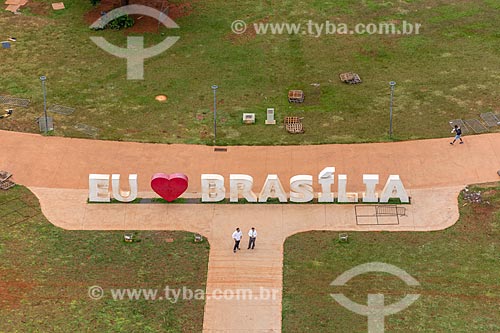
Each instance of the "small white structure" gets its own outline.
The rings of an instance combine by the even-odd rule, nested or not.
[[[267,117],[265,123],[267,125],[271,124],[274,125],[276,124],[276,122],[274,118],[274,114],[275,110],[274,108],[267,108],[267,113],[266,111]]]
[[[89,202],[111,202],[110,187],[110,174],[89,174]],[[138,192],[138,181],[137,174],[129,174],[128,181],[129,179],[129,191],[123,191],[120,187],[120,174],[112,174],[111,178],[112,192],[114,199],[121,202],[132,202],[137,198]]]
[[[257,198],[256,194],[252,191],[253,181],[253,177],[248,175],[240,174],[230,174],[230,202],[238,202],[239,197],[245,198],[249,202],[257,202]]]
[[[399,175],[390,175],[384,188],[380,196],[380,203],[388,203],[390,198],[399,198],[402,203],[409,203],[409,197],[407,192],[403,185],[402,181],[400,179]]]
[[[354,192],[347,192],[347,175],[343,174],[339,174],[338,177],[338,202],[341,203],[357,203],[358,201],[358,193]]]
[[[254,124],[255,122],[255,113],[243,113],[243,123],[248,124]]]
[[[278,198],[280,202],[284,203],[288,200],[284,189],[278,177],[279,176],[275,174],[271,174],[267,176],[267,177],[263,187],[259,195],[258,201],[262,203],[263,202],[267,202],[269,198]]]
[[[248,202],[267,202],[269,198],[277,199],[283,203],[288,202],[288,197],[277,174],[269,174],[266,179],[261,191],[257,196],[253,191],[253,177],[245,174],[230,174],[230,202],[237,202],[242,197]],[[381,195],[376,193],[376,186],[379,182],[379,174],[363,174],[363,181],[366,187],[362,195],[363,202],[368,203],[375,202],[388,203],[391,198],[398,199],[403,203],[410,203],[408,194],[401,180],[398,175],[389,175]],[[224,186],[224,176],[216,174],[201,174],[202,202],[218,202],[225,199],[226,190]],[[313,180],[313,175],[298,175],[290,177],[290,184],[289,201],[303,203],[312,201],[314,197]],[[318,182],[321,186],[321,192],[317,193],[318,202],[335,203],[335,198],[331,188],[334,183],[335,167],[326,167],[318,174]],[[358,203],[360,198],[357,192],[347,192],[347,174],[340,174],[337,178],[338,187],[337,198],[337,203]]]
[[[366,188],[366,192],[363,192],[362,199],[363,202],[371,203],[375,203],[379,201],[378,196],[379,195],[375,192],[376,186],[379,182],[379,175],[377,174],[364,174],[363,177],[363,183],[365,184]]]
[[[202,174],[201,177],[202,199],[202,202],[216,202],[224,200],[225,198],[224,177],[220,175],[216,174]]]
[[[312,201],[314,197],[313,190],[313,177],[310,175],[297,175],[290,178],[290,201],[292,202],[303,203]]]

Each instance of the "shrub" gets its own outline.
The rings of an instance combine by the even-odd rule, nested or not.
[[[108,23],[104,26],[103,26],[92,28],[94,30],[100,30],[109,29],[118,30],[131,27],[135,24],[134,19],[128,15],[123,13],[116,13],[116,14],[112,16],[116,17]]]
[[[114,30],[118,30],[131,27],[135,24],[134,19],[128,15],[125,15],[118,17],[109,22],[108,24],[105,28],[113,29]]]

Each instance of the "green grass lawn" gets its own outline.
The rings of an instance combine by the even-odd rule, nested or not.
[[[77,111],[69,116],[55,115],[55,136],[90,137],[76,130],[75,125],[84,124],[98,128],[97,139],[175,143],[212,143],[212,84],[218,84],[218,144],[307,144],[388,141],[389,105],[389,81],[397,80],[394,109],[394,139],[401,140],[448,136],[449,132],[448,120],[477,118],[480,112],[499,112],[500,45],[498,24],[500,9],[497,1],[491,0],[361,1],[340,0],[336,1],[190,1],[190,15],[176,19],[180,30],[163,29],[163,34],[145,34],[147,46],[154,45],[169,35],[179,35],[181,39],[165,53],[146,61],[144,81],[126,81],[126,61],[107,54],[90,41],[89,36],[101,36],[118,45],[126,46],[126,32],[90,31],[82,16],[91,9],[90,1],[65,0],[66,10],[57,12],[48,9],[49,0],[31,2],[21,16],[0,11],[0,29],[3,40],[12,35],[18,38],[10,50],[1,50],[0,93],[32,99],[30,108],[16,108],[13,116],[0,121],[0,129],[36,132],[35,118],[43,114],[40,75],[47,75],[48,103],[75,107]],[[249,33],[239,38],[230,32],[231,21],[243,19],[250,25],[255,22],[284,22],[305,24],[309,20],[353,24],[388,21],[418,23],[422,25],[420,35],[328,35],[317,38],[306,35],[256,35]],[[289,135],[281,124],[285,115],[304,116],[304,135]],[[365,82],[355,87],[339,82],[338,73],[355,70]],[[306,100],[303,105],[289,105],[286,96],[289,89],[305,90]],[[278,126],[264,126],[266,107],[276,107]],[[254,112],[258,116],[256,125],[242,125],[242,112]],[[164,105],[153,100],[156,94],[166,94],[169,99]]]
[[[400,299],[407,293],[421,294],[420,298],[407,309],[385,318],[386,332],[500,332],[500,315],[497,310],[500,304],[500,183],[476,188],[482,191],[483,197],[489,204],[467,204],[460,199],[460,220],[456,225],[444,231],[420,233],[414,232],[349,232],[350,243],[338,243],[338,232],[311,232],[299,234],[288,238],[285,244],[283,314],[283,332],[367,332],[367,318],[353,313],[339,305],[329,294],[342,293],[357,303],[366,304],[367,294],[384,293],[386,298],[385,304],[390,304]],[[341,287],[330,286],[331,282],[345,271],[358,265],[371,262],[381,262],[394,265],[406,271],[420,282],[421,287],[409,287],[396,277],[380,273],[362,274]]]
[[[53,226],[41,215],[36,197],[24,187],[17,186],[7,192],[0,191],[0,332],[197,332],[202,331],[204,300],[180,300],[176,303],[165,300],[148,301],[144,300],[113,300],[109,288],[158,288],[163,292],[164,287],[176,288],[205,289],[209,246],[207,242],[193,244],[193,235],[185,232],[140,231],[135,235],[140,242],[126,244],[123,240],[124,232],[88,231],[68,231]],[[101,286],[106,292],[101,300],[91,300],[88,295],[88,288],[95,285]]]

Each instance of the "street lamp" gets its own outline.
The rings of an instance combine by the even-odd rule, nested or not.
[[[213,119],[214,127],[214,144],[215,146],[216,138],[216,127],[217,123],[216,108],[216,92],[218,88],[218,86],[216,85],[212,85],[211,87],[213,91],[214,95],[214,121]]]
[[[48,122],[46,106],[46,90],[45,86],[46,76],[41,76],[40,79],[42,83],[43,96],[44,102],[44,109],[45,127],[45,134],[47,134],[48,130]]]
[[[390,81],[389,83],[391,91],[390,100],[390,125],[389,132],[390,138],[392,138],[393,130],[393,102],[394,88],[396,84],[396,82],[394,81]]]

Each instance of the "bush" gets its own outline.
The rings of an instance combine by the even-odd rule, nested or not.
[[[134,19],[128,15],[124,15],[119,17],[118,17],[109,22],[105,28],[113,29],[114,30],[118,30],[131,27],[135,24]]]
[[[99,2],[100,4],[100,0],[90,0],[91,4],[94,6],[96,6]]]
[[[107,25],[98,27],[92,28],[92,30],[100,30],[109,29],[118,30],[131,27],[135,24],[134,19],[128,15],[126,14],[118,13],[113,16],[117,18],[115,18],[108,23]]]

